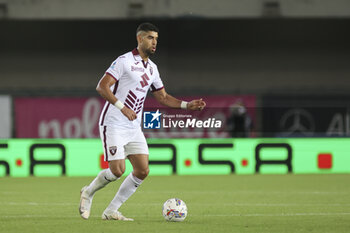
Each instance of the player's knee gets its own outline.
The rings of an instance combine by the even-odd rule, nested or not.
[[[149,169],[149,168],[145,169],[143,172],[143,176],[146,178],[148,175],[150,170]]]
[[[124,174],[125,170],[125,167],[124,169],[122,168],[116,167],[112,168],[114,167],[110,168],[112,172],[115,176],[119,178],[120,177]]]
[[[138,178],[143,180],[144,179],[148,176],[149,172],[149,168],[144,168],[146,169],[143,169],[137,172],[137,175],[136,175]]]
[[[117,171],[112,173],[114,174],[114,175],[119,178],[124,174],[124,171]]]
[[[115,176],[119,178],[120,177],[124,174],[125,170],[125,162],[121,160],[111,160],[113,161],[109,161],[109,167],[111,171]]]

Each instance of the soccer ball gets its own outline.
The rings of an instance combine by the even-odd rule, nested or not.
[[[162,211],[164,218],[168,221],[180,222],[182,221],[186,218],[187,214],[187,207],[184,201],[181,200],[176,198],[170,198],[172,199],[168,199],[163,205],[163,209]]]

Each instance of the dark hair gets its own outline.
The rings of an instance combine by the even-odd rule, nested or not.
[[[136,34],[141,31],[147,31],[145,32],[152,31],[157,32],[158,34],[159,30],[155,25],[154,25],[150,23],[146,22],[147,23],[143,23],[139,25],[136,31]]]

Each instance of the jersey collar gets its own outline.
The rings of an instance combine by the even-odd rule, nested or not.
[[[143,60],[139,53],[138,49],[136,48],[132,50],[132,54],[133,54],[135,60],[138,61],[142,61],[144,67],[147,68],[147,66],[149,63],[148,61],[146,62]]]

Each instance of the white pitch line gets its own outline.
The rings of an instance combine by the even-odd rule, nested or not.
[[[192,203],[188,205],[191,206],[261,206],[265,207],[286,206],[350,206],[350,203],[227,203],[223,204],[211,203]],[[49,203],[27,202],[0,202],[1,207],[2,206],[6,206],[6,205],[10,206],[14,205],[25,206],[76,206],[80,203],[53,203],[55,202]],[[160,206],[163,204],[159,202],[160,203],[129,203],[126,205],[137,206]],[[95,203],[92,205],[105,205],[102,203]]]
[[[342,212],[340,213],[286,213],[266,214],[260,213],[252,214],[215,214],[195,215],[191,214],[188,216],[193,217],[284,217],[305,216],[339,216],[350,215],[350,212]],[[0,214],[0,219],[19,218],[48,218],[52,217],[57,218],[80,218],[79,214],[75,215],[66,215],[62,216],[52,215],[53,216],[47,215],[32,215],[26,214],[28,215],[7,215],[1,216]],[[148,217],[151,215],[130,215],[130,217]],[[93,218],[100,217],[100,215],[92,215],[91,217]],[[157,216],[161,217],[161,214],[157,215]]]
[[[286,213],[268,214],[227,214],[219,215],[221,214],[215,215],[205,215],[203,216],[214,217],[255,217],[282,217],[287,216],[285,217],[294,216],[333,216],[346,215],[350,215],[350,213],[344,212],[346,213]],[[200,216],[199,214],[198,216]]]
[[[25,206],[27,205],[32,206],[64,206],[79,205],[79,203],[45,203],[29,202],[22,203],[20,202],[4,202],[0,203],[0,205],[4,206],[5,205],[20,205]]]
[[[344,192],[339,192],[333,191],[335,192],[325,191],[302,191],[298,192],[290,191],[283,192],[279,191],[241,191],[237,190],[233,191],[181,191],[177,190],[171,191],[143,191],[141,190],[137,192],[139,193],[148,194],[152,194],[156,193],[157,194],[180,195],[192,194],[199,195],[254,195],[289,195],[287,196],[294,195],[350,195],[350,192],[342,191]],[[0,190],[0,196],[16,195],[20,195],[22,193],[18,192],[7,192],[5,191],[1,192]]]
[[[341,192],[333,191],[335,192],[325,191],[299,191],[301,192],[289,191],[284,192],[278,191],[238,191],[240,190],[232,191],[181,191],[177,190],[171,191],[144,191],[140,190],[139,193],[144,193],[151,194],[155,193],[160,194],[170,194],[174,193],[179,194],[189,194],[206,195],[211,194],[215,195],[222,194],[251,194],[258,195],[256,194],[275,195],[273,194],[280,195],[296,195],[294,194],[301,195],[306,195],[304,194],[313,195],[341,195],[350,194],[350,192],[345,191]]]
[[[261,206],[265,207],[284,206],[350,206],[350,203],[226,203],[222,205],[227,206],[227,205],[231,206]],[[198,204],[199,205],[203,205],[216,206],[216,204]],[[198,205],[197,204],[193,204],[196,205]]]

